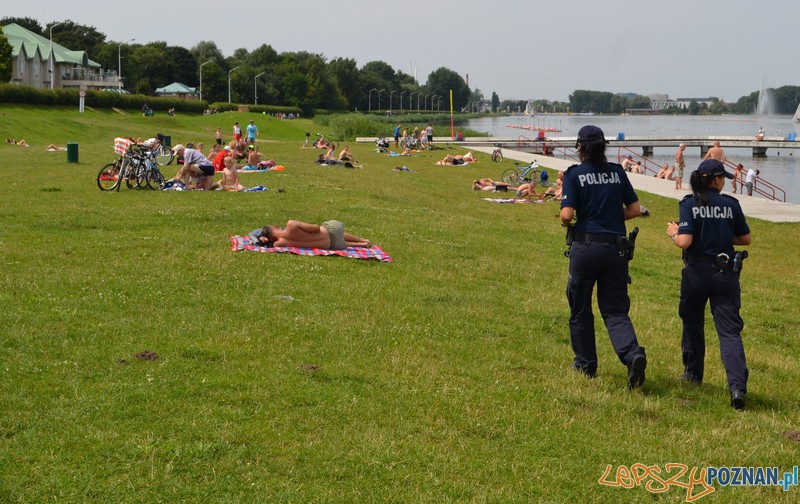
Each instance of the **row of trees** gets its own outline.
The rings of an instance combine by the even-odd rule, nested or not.
[[[267,43],[251,51],[241,48],[226,58],[212,41],[203,41],[190,49],[159,42],[141,44],[111,41],[93,27],[66,20],[52,31],[53,41],[69,48],[81,48],[106,69],[116,69],[121,58],[124,87],[135,94],[152,94],[155,89],[177,81],[198,88],[202,77],[202,97],[209,102],[228,102],[241,103],[257,103],[298,107],[307,113],[317,109],[340,110],[369,110],[448,109],[449,91],[453,90],[453,105],[456,110],[482,111],[486,102],[480,90],[470,90],[463,78],[455,71],[442,67],[428,75],[427,82],[422,86],[411,76],[393,68],[383,61],[371,61],[359,68],[353,58],[338,58],[328,61],[323,55],[306,52],[277,52]],[[651,108],[650,99],[645,96],[576,89],[569,97],[569,102],[536,101],[536,111],[569,112],[621,113],[630,108]],[[666,113],[734,113],[749,114],[757,110],[760,93],[754,92],[731,104],[715,99],[711,105],[694,102],[687,108],[668,109]],[[800,101],[800,86],[784,86],[768,90],[771,113],[792,114]],[[523,112],[528,102],[519,100],[502,100],[493,92],[489,106],[492,112]],[[15,23],[48,38],[53,23],[42,26],[32,18],[6,17],[0,20],[0,25]],[[0,35],[0,80],[10,81],[10,44]]]
[[[483,98],[479,90],[471,91],[459,73],[443,67],[432,72],[423,86],[412,77],[381,61],[371,61],[359,69],[354,59],[338,58],[328,61],[323,55],[306,52],[291,52],[279,53],[266,43],[253,50],[239,49],[226,58],[212,41],[203,41],[190,49],[155,41],[144,44],[110,41],[93,27],[81,25],[67,20],[52,31],[53,41],[69,48],[81,48],[106,69],[116,69],[121,58],[124,88],[136,94],[150,94],[157,88],[176,82],[199,88],[202,71],[202,92],[204,100],[211,102],[229,100],[235,103],[266,103],[299,107],[307,112],[314,109],[355,110],[400,109],[449,109],[449,91],[453,91],[454,106],[458,109],[465,108],[468,103]],[[0,20],[0,25],[16,23],[47,38],[54,22],[42,27],[35,19],[6,17]]]

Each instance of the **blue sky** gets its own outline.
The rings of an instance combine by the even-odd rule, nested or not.
[[[484,0],[367,2],[351,0],[324,1],[228,2],[217,0],[176,0],[166,3],[116,3],[106,0],[41,0],[37,2],[17,2],[3,7],[3,15],[35,18],[43,25],[51,21],[67,19],[96,28],[114,42],[135,38],[138,44],[159,40],[189,48],[203,40],[213,40],[227,57],[238,47],[250,50],[266,43],[278,51],[308,51],[325,55],[329,59],[340,57],[354,58],[360,66],[372,60],[382,60],[424,82],[431,71],[443,66],[469,77],[470,87],[480,89],[488,98],[494,90],[502,98],[566,100],[574,89],[667,94],[672,98],[716,96],[730,102],[763,86],[800,85],[800,70],[797,66],[799,0],[727,1],[652,0],[579,1],[501,0],[490,2]]]

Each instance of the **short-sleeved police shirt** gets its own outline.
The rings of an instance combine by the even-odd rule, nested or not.
[[[734,237],[748,235],[750,230],[738,200],[730,196],[721,194],[714,190],[708,190],[706,194],[708,199],[708,204],[704,206],[697,206],[694,195],[687,196],[679,204],[679,234],[689,234],[693,236],[692,243],[687,252],[694,255],[714,256],[720,253],[727,253],[730,257],[734,253],[733,242]]]
[[[619,164],[609,163],[606,168],[598,168],[586,162],[567,169],[563,178],[561,208],[570,207],[575,209],[577,219],[574,230],[580,233],[625,235],[624,207],[636,202],[638,198],[625,172]]]

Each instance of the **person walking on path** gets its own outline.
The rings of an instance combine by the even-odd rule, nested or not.
[[[669,222],[666,231],[674,243],[683,250],[684,263],[680,291],[679,314],[683,322],[682,339],[683,380],[692,383],[701,384],[704,376],[705,338],[705,307],[709,301],[719,340],[720,353],[727,378],[731,404],[736,410],[744,408],[749,374],[741,335],[744,323],[740,315],[741,298],[740,275],[743,260],[747,257],[746,252],[735,252],[734,245],[748,246],[752,240],[750,229],[738,201],[731,196],[721,194],[726,179],[733,179],[733,175],[725,170],[724,165],[716,160],[703,160],[690,177],[692,192],[679,203],[679,223]]]
[[[247,133],[247,141],[248,145],[255,145],[256,139],[257,134],[258,136],[258,129],[253,120],[252,119],[246,129]]]
[[[567,169],[563,178],[560,217],[562,225],[569,228],[573,238],[569,252],[569,277],[567,287],[567,296],[570,308],[569,332],[574,356],[573,367],[591,378],[596,375],[598,364],[592,304],[592,292],[597,284],[597,302],[614,349],[620,361],[627,366],[628,389],[640,388],[644,382],[647,363],[645,349],[638,343],[632,322],[629,317],[630,301],[628,294],[630,248],[626,236],[625,221],[641,215],[641,207],[634,189],[621,165],[607,162],[605,136],[599,127],[588,125],[579,130],[576,147],[581,163]]]

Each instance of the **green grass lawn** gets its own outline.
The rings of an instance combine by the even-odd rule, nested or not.
[[[325,131],[308,120],[283,121],[253,113],[144,118],[136,112],[53,110],[4,105],[0,107],[0,138],[26,138],[29,148],[0,143],[0,267],[0,502],[683,502],[686,490],[675,486],[661,494],[598,484],[607,466],[684,464],[688,466],[775,466],[786,472],[798,463],[798,444],[784,433],[800,430],[797,393],[800,274],[800,225],[749,220],[754,239],[742,275],[744,339],[751,374],[746,412],[731,409],[713,325],[708,315],[706,381],[700,388],[681,384],[680,323],[677,313],[681,260],[663,229],[677,214],[676,201],[639,193],[654,217],[635,222],[641,229],[631,273],[632,320],[650,361],[642,391],[626,391],[626,371],[614,355],[598,312],[599,377],[589,381],[571,371],[563,232],[556,204],[506,205],[485,202],[469,183],[480,176],[496,178],[512,163],[494,164],[486,156],[464,168],[433,165],[452,148],[393,159],[350,141],[363,170],[315,166],[316,150],[302,148],[305,131]],[[287,168],[284,172],[241,175],[243,184],[269,186],[267,193],[99,191],[94,181],[100,166],[114,159],[113,137],[169,134],[173,143],[212,143],[216,126],[229,136],[234,119],[244,124],[253,118],[261,130],[259,149]],[[334,218],[394,256],[391,264],[340,258],[230,252],[229,236],[290,219],[318,222]],[[703,502],[796,502],[798,488],[718,486]],[[80,164],[67,164],[65,152],[45,153],[46,144],[79,143]],[[415,169],[414,173],[392,171],[399,164]],[[155,352],[157,359],[142,359],[141,352]]]

